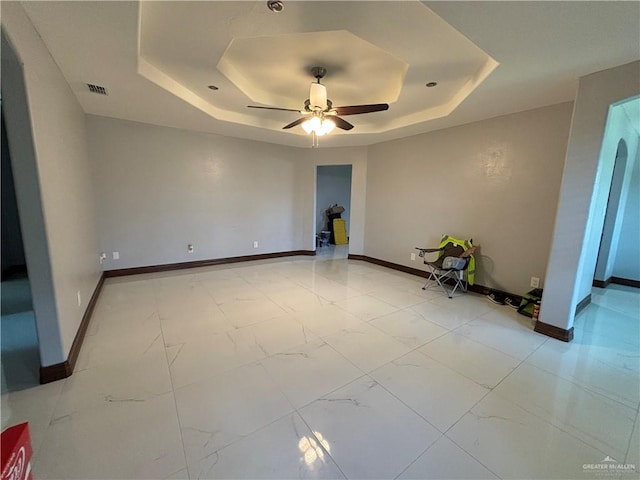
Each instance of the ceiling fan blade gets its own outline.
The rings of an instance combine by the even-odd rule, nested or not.
[[[307,120],[307,117],[303,117],[298,119],[283,127],[283,129],[289,129],[301,124],[302,123],[306,120]]]
[[[350,130],[355,127],[354,126],[348,122],[341,118],[334,115],[330,116],[324,117],[331,120],[335,123],[336,127],[345,130]]]
[[[351,115],[368,113],[389,110],[389,105],[385,103],[380,104],[374,104],[362,105],[346,106],[332,107],[338,115]]]
[[[281,108],[277,107],[273,107],[257,106],[249,105],[248,108],[263,109],[270,110],[287,111],[296,112],[300,113],[300,110],[294,109]]]

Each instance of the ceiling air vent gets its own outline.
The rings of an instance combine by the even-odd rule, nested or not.
[[[93,84],[87,84],[87,88],[88,87],[90,92],[97,94],[104,95],[108,95],[108,93],[105,87]]]

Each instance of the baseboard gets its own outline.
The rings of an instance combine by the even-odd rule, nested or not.
[[[588,294],[585,298],[578,303],[575,310],[575,315],[577,315],[587,307],[591,302],[591,294]]]
[[[371,257],[365,255],[349,254],[348,259],[364,261],[382,266],[395,270],[425,278],[428,277],[428,272],[424,270],[419,269]],[[468,290],[483,295],[487,295],[494,290],[480,284],[468,285]],[[505,292],[501,292],[508,296],[510,296],[519,302],[521,300],[521,296]],[[445,283],[453,282],[453,279],[446,279]]]
[[[242,256],[212,259],[166,264],[110,270],[104,272],[106,278],[150,273],[154,273],[194,268],[243,262],[293,256],[316,256],[316,250],[297,250],[295,251],[289,251],[261,254]]]
[[[573,339],[574,335],[574,327],[569,328],[571,329],[566,330],[556,326],[537,321],[535,326],[534,331],[548,336],[565,342],[569,342]]]
[[[40,384],[48,383],[69,377],[73,373],[78,356],[92,315],[106,276],[103,271],[86,308],[79,327],[74,338],[67,360],[61,363],[56,364],[44,367],[40,366]]]
[[[631,279],[627,279],[618,277],[611,277],[611,283],[637,288],[640,288],[640,281]]]
[[[102,274],[88,304],[73,342],[67,360],[60,363],[40,368],[40,384],[48,383],[69,377],[73,372],[94,308],[103,286],[105,278],[176,270],[181,269],[259,260],[291,256],[315,256],[317,252],[310,250],[300,250],[296,251],[279,252],[237,257],[231,257],[161,265],[138,267],[105,271]]]
[[[410,274],[426,278],[428,274],[425,270],[421,270],[416,268],[406,266],[368,256],[362,255],[353,254],[349,254],[348,259],[364,261],[382,266],[399,271]]]
[[[600,288],[605,288],[611,283],[612,279],[611,277],[607,279],[603,281],[604,280],[600,280],[594,279],[592,283],[592,286]]]

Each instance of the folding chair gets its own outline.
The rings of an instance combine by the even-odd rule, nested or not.
[[[428,272],[429,276],[425,284],[421,289],[426,290],[431,287],[440,288],[451,299],[458,288],[466,293],[468,289],[469,284],[473,285],[475,270],[475,263],[474,254],[477,248],[472,243],[472,239],[468,240],[457,239],[444,234],[438,248],[423,248],[415,247],[419,252],[419,256],[424,258],[424,262],[429,268]],[[427,261],[426,254],[438,252],[438,258],[434,261]],[[444,284],[448,284],[452,285],[451,291],[448,291]],[[428,288],[430,282],[434,283]]]

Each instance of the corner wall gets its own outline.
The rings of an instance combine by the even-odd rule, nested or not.
[[[18,65],[9,72],[10,78],[5,80],[7,72],[3,71],[3,100],[6,104],[5,114],[16,182],[17,194],[35,310],[42,366],[56,365],[66,360],[88,302],[100,278],[93,196],[85,138],[84,114],[71,89],[21,6],[18,2],[1,2],[2,29],[15,51],[22,68]],[[78,293],[82,302],[78,306]]]
[[[591,251],[591,235],[599,237],[602,230],[605,206],[601,204],[599,190],[595,187],[604,174],[602,159],[615,158],[617,139],[611,153],[610,143],[605,141],[605,130],[611,105],[637,95],[640,91],[640,61],[588,75],[580,79],[575,105],[553,235],[553,243],[547,267],[548,272],[545,293],[541,304],[540,321],[567,331],[573,327],[576,305],[590,292],[595,266],[595,253]]]
[[[366,214],[365,255],[415,268],[424,268],[421,259],[410,261],[410,255],[418,247],[437,247],[442,234],[472,239],[480,247],[477,263],[476,283],[522,295],[530,289],[530,276],[544,278],[571,116],[572,103],[564,103],[375,145],[369,147]]]

